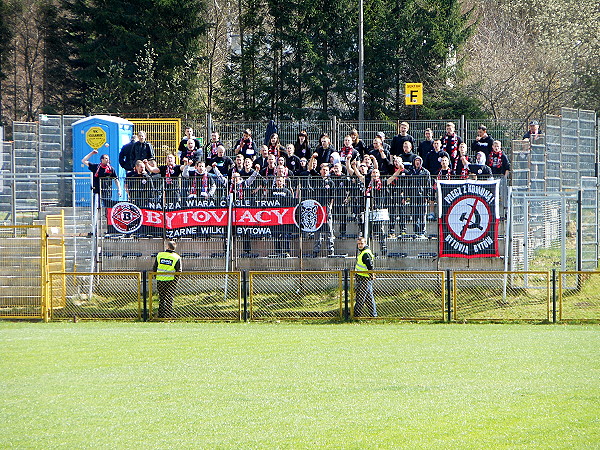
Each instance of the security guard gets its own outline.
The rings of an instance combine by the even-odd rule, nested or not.
[[[168,241],[164,252],[159,252],[154,263],[153,271],[159,273],[156,277],[159,296],[159,301],[158,318],[165,318],[173,316],[173,302],[177,278],[176,272],[181,272],[181,257],[175,252],[176,244],[172,241]]]
[[[376,305],[374,300],[373,287],[374,274],[370,272],[374,269],[374,255],[367,245],[367,241],[363,236],[357,239],[358,254],[355,269],[356,274],[355,279],[355,296],[354,317],[361,317],[363,305],[366,303],[368,309],[371,317],[377,317]]]

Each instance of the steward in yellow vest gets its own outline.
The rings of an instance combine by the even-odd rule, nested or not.
[[[361,250],[359,246],[359,254],[358,254],[355,266],[355,270],[359,276],[368,277],[373,275],[367,272],[374,269],[373,263],[374,259],[374,255],[370,249],[365,243]],[[359,242],[361,240],[365,238],[359,238]]]
[[[167,242],[165,251],[158,253],[152,270],[157,273],[156,277],[159,296],[159,302],[158,317],[161,318],[173,317],[173,305],[176,283],[177,283],[176,272],[181,272],[181,257],[175,252],[176,246],[174,241]]]
[[[374,273],[368,271],[374,270],[374,256],[371,250],[370,250],[364,237],[359,237],[357,240],[358,254],[355,269],[355,302],[353,312],[353,317],[361,317],[363,306],[366,305],[369,312],[369,317],[377,317],[377,313],[373,290]]]

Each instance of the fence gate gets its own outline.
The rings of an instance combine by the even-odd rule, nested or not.
[[[511,232],[509,232],[510,266],[510,271],[550,270],[554,269],[567,270],[575,270],[579,259],[577,241],[577,208],[578,202],[577,193],[551,192],[513,192],[511,200],[510,219]]]

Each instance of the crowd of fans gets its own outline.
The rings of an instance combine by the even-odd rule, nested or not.
[[[306,199],[314,199],[327,209],[328,215],[339,229],[335,233],[342,238],[346,233],[346,223],[350,221],[363,222],[366,205],[372,211],[386,211],[373,221],[373,233],[380,236],[384,247],[382,225],[385,221],[388,236],[406,233],[409,220],[413,225],[413,232],[418,237],[425,237],[426,220],[434,220],[433,205],[436,180],[465,179],[484,179],[507,176],[510,170],[510,163],[499,141],[489,136],[485,126],[479,125],[476,138],[469,147],[456,132],[454,123],[446,123],[446,133],[435,139],[431,129],[425,129],[423,140],[419,142],[409,134],[409,123],[402,122],[399,134],[388,144],[382,131],[367,145],[354,129],[345,137],[341,148],[334,147],[328,134],[323,133],[313,149],[305,131],[299,132],[295,143],[283,144],[276,132],[271,135],[267,145],[260,145],[253,139],[251,130],[246,129],[228,152],[216,131],[211,133],[211,140],[203,148],[190,126],[178,147],[179,163],[175,154],[168,154],[164,165],[157,164],[152,146],[146,139],[146,133],[141,131],[120,151],[119,164],[127,171],[125,187],[130,201],[142,207],[151,202],[158,202],[168,207],[184,198],[204,200],[222,198],[231,192],[236,200],[276,199],[283,205]],[[91,154],[83,160],[97,176],[115,177],[108,161],[102,160],[99,165],[86,162]],[[331,221],[322,228],[329,250],[333,252],[333,230]]]
[[[419,143],[408,133],[409,125],[403,121],[398,135],[393,137],[390,145],[385,140],[385,134],[381,132],[368,144],[361,140],[357,131],[353,130],[344,138],[342,147],[336,150],[327,134],[322,134],[315,148],[310,145],[306,131],[299,132],[296,141],[283,146],[277,133],[271,134],[268,145],[259,145],[252,137],[251,130],[246,129],[228,153],[217,132],[213,132],[209,143],[203,149],[192,128],[186,128],[186,135],[181,141],[178,149],[179,164],[174,154],[167,155],[165,165],[157,165],[152,147],[146,140],[146,134],[141,130],[137,135],[137,139],[123,147],[118,161],[127,172],[126,186],[130,187],[136,178],[159,176],[169,183],[170,179],[181,177],[192,181],[188,195],[207,197],[213,196],[218,186],[228,185],[231,192],[248,189],[256,183],[268,187],[274,187],[277,179],[298,198],[304,190],[304,199],[320,185],[331,185],[331,190],[348,189],[359,195],[374,196],[373,191],[386,191],[386,197],[395,198],[415,196],[407,187],[415,183],[403,178],[418,177],[422,179],[416,184],[427,186],[419,189],[426,197],[432,195],[431,189],[439,179],[484,179],[495,176],[506,176],[510,170],[510,163],[499,141],[491,139],[484,125],[479,126],[477,136],[469,148],[456,132],[454,123],[446,123],[446,133],[436,140],[431,129],[425,130],[424,139]],[[253,194],[259,193],[254,185]]]

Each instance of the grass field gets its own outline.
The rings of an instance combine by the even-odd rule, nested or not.
[[[598,448],[600,444],[600,329],[599,325],[496,325],[344,323],[340,324],[268,323],[20,323],[0,322],[0,448],[399,448]]]

